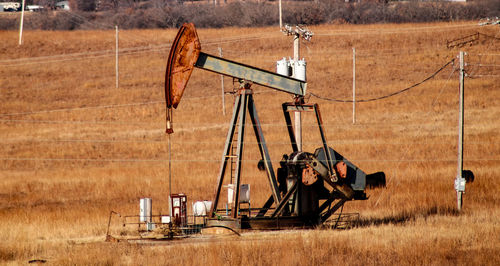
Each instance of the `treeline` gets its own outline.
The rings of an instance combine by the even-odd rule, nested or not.
[[[49,11],[33,13],[25,17],[25,29],[55,30],[96,29],[110,29],[117,25],[122,29],[141,28],[176,28],[185,22],[194,22],[198,27],[213,28],[232,26],[246,27],[275,25],[279,23],[278,6],[276,2],[235,2],[218,6],[205,2],[149,1],[124,1],[112,0],[92,1],[74,0],[69,3],[73,6],[72,11]],[[480,0],[465,3],[443,2],[372,2],[346,3],[342,0],[320,0],[316,2],[305,1],[301,2],[286,1],[283,5],[283,23],[312,25],[326,23],[343,23],[358,24],[381,23],[426,22],[466,20],[475,20],[488,17],[500,16],[500,0]],[[0,16],[0,29],[16,29],[19,25],[19,17],[7,16]],[[91,3],[90,7],[77,6],[80,2],[84,5]]]

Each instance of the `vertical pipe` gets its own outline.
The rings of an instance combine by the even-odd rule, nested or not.
[[[22,45],[23,26],[24,19],[25,5],[25,0],[22,1],[22,5],[21,9],[22,7],[21,18],[20,24],[19,41],[19,45]]]
[[[352,48],[353,52],[353,90],[353,112],[352,123],[355,124],[356,120],[355,114],[356,98],[356,82],[355,84],[356,78],[356,56],[355,49],[354,47]]]
[[[119,86],[119,58],[118,60],[119,52],[119,33],[118,26],[115,26],[115,33],[116,31],[115,37],[116,41],[115,42],[115,48],[116,52],[115,57],[115,78],[116,76],[115,87],[118,88]]]
[[[171,134],[167,134],[168,136],[168,161],[169,181],[169,199],[172,194],[172,190],[171,179],[172,175],[171,158]],[[172,202],[168,203],[171,204],[171,203]]]
[[[222,106],[222,111],[224,116],[226,115],[225,108],[225,102],[224,85],[224,76],[222,75],[220,75],[221,79],[221,88]],[[219,47],[219,56],[223,58],[222,47]]]

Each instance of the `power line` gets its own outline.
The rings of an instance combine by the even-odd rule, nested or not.
[[[137,106],[157,104],[166,103],[163,101],[152,101],[150,102],[135,103],[125,104],[114,104],[97,106],[85,107],[73,107],[57,109],[49,110],[43,110],[27,112],[11,113],[0,114],[0,117],[5,116],[28,115],[34,114],[47,113],[65,111],[72,111],[79,110],[94,109],[117,108],[127,107],[132,106]],[[207,95],[205,96],[199,96],[183,97],[183,99],[188,100],[205,99],[217,97],[220,97],[220,95]],[[275,93],[275,91],[270,90],[266,91],[259,91],[253,94]]]
[[[460,25],[437,26],[417,27],[408,27],[396,29],[384,29],[364,30],[360,30],[340,31],[332,33],[319,33],[322,31],[318,30],[316,31],[315,36],[328,36],[349,35],[372,34],[412,34],[415,32],[423,31],[427,32],[432,31],[445,31],[449,30],[453,28],[461,29],[470,28],[479,28],[479,26],[475,24],[462,24]]]
[[[24,58],[0,60],[0,64],[4,64],[4,66],[15,66],[32,64],[36,64],[67,61],[93,59],[98,58],[115,56],[115,52],[112,48],[107,50],[104,50],[89,52],[56,55]],[[127,48],[123,48],[119,50],[120,55],[127,55],[151,52],[158,52],[171,47],[171,44],[163,44],[165,45],[160,45],[150,46],[152,45]],[[223,43],[228,43],[246,41],[258,39],[261,39],[267,35],[262,34],[258,35],[251,35],[244,37],[235,38],[233,37],[223,38],[219,40],[214,40],[210,39],[203,43],[206,45],[217,45]]]
[[[384,99],[400,94],[418,86],[424,83],[433,78],[450,64],[454,63],[455,59],[454,57],[435,72],[421,81],[401,90],[382,96],[379,97],[366,99],[356,100],[356,102],[368,102],[380,100]],[[309,93],[310,95],[323,100],[338,102],[345,103],[352,103],[353,101],[354,100],[350,100],[336,99],[323,96],[310,92]]]
[[[482,77],[500,77],[500,74],[477,74],[479,75],[474,74],[471,74],[467,76],[471,78]]]
[[[3,62],[3,66],[18,66],[35,64],[56,63],[67,61],[87,60],[104,58],[113,57],[115,56],[115,50],[102,50],[100,51],[89,52],[81,53],[65,54],[49,56],[34,57],[14,59],[10,59],[0,60],[1,65]],[[137,54],[156,52],[161,52],[171,47],[168,45],[159,45],[157,46],[146,46],[127,48],[123,48],[119,50],[120,56],[127,56]]]
[[[164,103],[164,101],[152,101],[150,102],[135,103],[125,104],[103,105],[101,106],[79,107],[64,108],[58,109],[46,110],[27,112],[12,113],[0,114],[0,117],[3,116],[29,115],[34,114],[46,113],[57,112],[67,111],[82,110],[96,109],[117,108],[134,106],[147,105]]]
[[[131,139],[35,139],[25,140],[7,139],[0,141],[0,143],[4,143],[33,144],[37,143],[41,144],[46,143],[84,143],[93,143],[91,144],[102,143],[109,144],[113,143],[124,144],[122,143],[157,144],[165,143],[165,140]],[[395,146],[406,145],[456,145],[456,142],[432,141],[406,141],[402,142],[388,141],[381,141],[365,138],[366,139],[348,140],[343,140],[329,141],[329,145],[366,145],[370,146],[385,145],[391,145]],[[182,143],[177,144],[178,146],[189,145],[213,145],[217,146],[221,143],[210,141],[182,141]],[[491,145],[491,141],[466,141],[466,145]],[[268,141],[264,144],[271,145],[291,145],[291,142],[281,141]],[[306,145],[321,145],[324,143],[317,141],[311,141],[303,143]],[[263,144],[255,141],[245,141],[245,144],[253,145]]]
[[[455,72],[456,68],[453,68],[448,77],[445,83],[441,88],[438,94],[433,100],[431,104],[431,108],[427,113],[423,115],[423,117],[428,115],[432,112],[432,108],[436,103],[438,99],[441,95],[444,89],[450,80],[453,73]],[[381,192],[375,203],[375,205],[376,207],[379,203],[381,199],[384,194],[385,190]],[[404,153],[400,158],[402,158],[406,157],[409,152],[410,148],[409,145],[408,147]],[[420,126],[415,137],[418,137],[421,133],[421,128]],[[387,182],[388,185],[392,180],[392,176],[390,176]]]
[[[116,125],[141,125],[139,126],[149,125],[160,122],[158,121],[151,121],[145,122],[125,120],[115,121],[117,120],[44,120],[22,119],[0,119],[0,122],[9,123],[22,123],[45,124],[93,124]],[[228,123],[189,123],[184,122],[176,124],[179,129],[184,130],[202,129],[214,127],[227,127]],[[422,126],[422,124],[409,124],[406,119],[404,123],[389,122],[385,123],[368,123],[352,125],[350,127],[356,128],[375,127],[401,127]],[[258,124],[263,127],[286,127],[285,123],[275,122],[277,123],[270,122]],[[323,124],[323,127],[330,128],[346,128],[346,124]],[[319,126],[314,123],[303,123],[303,127],[311,127],[315,128]],[[245,126],[255,126],[251,123],[246,123]],[[473,126],[478,126],[483,124],[474,123]],[[443,123],[448,123],[451,121],[440,121]],[[433,123],[432,126],[434,126],[439,123]],[[413,121],[418,122],[418,119]]]
[[[484,64],[480,63],[476,64],[470,63],[466,65],[468,66],[472,66],[487,67],[500,67],[500,65],[494,64]]]
[[[0,161],[62,161],[60,162],[69,161],[92,162],[122,162],[126,163],[135,162],[155,162],[164,163],[168,161],[168,159],[156,159],[150,158],[142,159],[132,158],[128,159],[124,158],[102,158],[98,159],[92,158],[50,158],[28,157],[23,158],[15,157],[2,157]],[[405,160],[397,159],[392,160],[390,159],[355,159],[357,158],[349,160],[360,162],[392,162],[396,163],[407,162],[424,162],[428,163],[443,162],[455,162],[457,158],[453,159],[434,158],[416,159],[409,159]],[[186,162],[199,162],[216,163],[220,163],[220,158],[218,159],[173,159],[170,161],[175,162],[183,163]],[[464,161],[500,161],[500,158],[467,158],[469,159],[464,159]],[[260,161],[256,159],[242,159],[243,162],[252,162],[256,163]],[[279,163],[281,160],[270,160],[274,163]]]

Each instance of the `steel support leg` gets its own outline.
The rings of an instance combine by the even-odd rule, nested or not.
[[[242,161],[244,133],[246,118],[246,111],[248,107],[248,99],[249,95],[248,95],[246,90],[242,90],[240,100],[242,101],[240,102],[239,119],[238,138],[237,145],[237,162],[235,172],[235,176],[236,180],[235,184],[235,197],[232,204],[232,217],[236,219],[238,215],[239,203],[240,182],[241,174],[241,163]]]
[[[274,202],[280,202],[281,198],[276,179],[269,154],[262,130],[253,99],[252,95],[248,95],[248,108],[254,131],[257,141],[262,159],[263,159],[266,170],[269,183],[271,189]]]
[[[295,194],[295,193],[297,189],[299,180],[297,183],[296,181],[290,190],[289,190],[281,200],[273,213],[271,217],[273,217],[273,218],[280,214],[283,209],[288,203],[288,201],[293,194]]]
[[[220,169],[217,181],[217,185],[215,193],[211,211],[209,215],[212,219],[216,212],[222,186],[225,173],[230,153],[231,145],[233,139],[239,113],[241,112],[240,99],[243,96],[239,95],[235,98],[235,102],[232,117],[230,123],[230,127],[227,134],[224,150],[222,156]]]

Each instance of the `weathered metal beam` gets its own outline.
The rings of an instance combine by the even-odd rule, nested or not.
[[[239,203],[240,187],[241,173],[242,159],[244,143],[244,138],[246,115],[246,111],[248,108],[248,100],[247,89],[241,91],[240,101],[239,123],[238,128],[237,151],[237,160],[235,172],[235,193],[232,205],[232,214],[231,212],[233,218],[237,218],[239,210]]]
[[[329,171],[332,176],[336,173],[335,172],[333,168],[332,155],[331,157],[330,151],[327,144],[326,136],[324,133],[322,120],[321,115],[318,104],[314,104],[313,106],[315,111],[316,116],[319,129],[321,137],[323,144],[323,148],[327,159],[327,163]]]
[[[217,184],[216,192],[215,193],[211,211],[210,212],[209,217],[213,218],[217,211],[217,207],[223,183],[225,173],[230,152],[231,144],[233,139],[239,113],[244,111],[241,110],[240,102],[240,98],[245,96],[238,95],[235,100],[233,112],[228,132],[225,143],[224,151],[222,155],[221,164],[218,177]]]
[[[335,190],[331,192],[328,199],[320,206],[318,211],[319,213],[323,212],[326,208],[330,207],[330,204],[337,199],[341,199],[342,197],[342,195],[337,192]]]
[[[289,113],[288,112],[288,103],[283,103],[282,105],[284,116],[287,126],[288,134],[289,132],[290,141],[292,148],[293,152],[297,152],[298,151],[298,147],[296,141],[295,135],[292,124],[291,118]]]
[[[272,214],[271,217],[273,218],[280,214],[283,209],[286,205],[291,196],[295,194],[295,191],[297,191],[298,185],[299,180],[296,180],[296,182],[294,184],[281,200],[275,210]]]
[[[200,52],[198,59],[195,64],[196,67],[217,73],[251,82],[257,84],[300,96],[305,96],[307,83],[303,81],[285,76],[272,72],[219,57]]]
[[[259,212],[256,216],[257,217],[263,217],[267,212],[274,202],[274,197],[272,194],[265,203]]]
[[[268,178],[269,183],[272,193],[274,202],[280,202],[281,199],[277,181],[274,172],[269,153],[262,129],[260,123],[255,105],[251,93],[248,97],[248,108],[254,131],[257,141],[259,148],[260,153],[263,160],[266,171]]]
[[[338,199],[340,200],[326,212],[321,216],[321,218],[320,222],[322,223],[326,221],[331,215],[341,207],[342,207],[347,200],[348,199],[343,198],[342,199]]]

